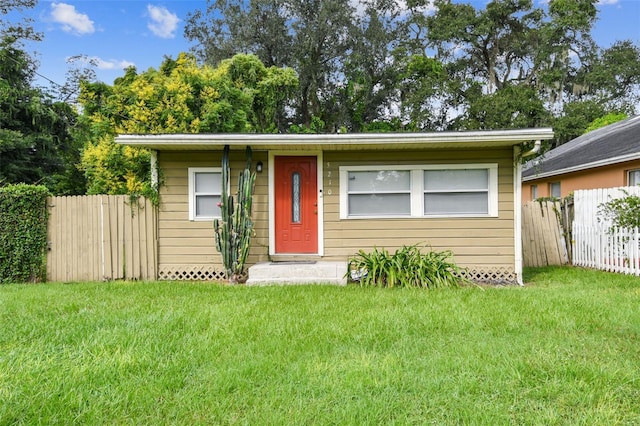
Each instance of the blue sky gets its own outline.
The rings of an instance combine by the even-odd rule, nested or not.
[[[25,16],[34,19],[34,28],[44,34],[44,41],[25,46],[28,52],[35,52],[40,64],[38,73],[57,83],[64,84],[66,71],[70,68],[67,58],[78,55],[86,55],[98,63],[97,78],[111,85],[114,79],[122,75],[125,67],[135,65],[139,73],[151,67],[158,68],[165,56],[176,57],[181,51],[188,51],[192,44],[182,36],[187,13],[206,8],[206,1],[184,0],[155,1],[139,0],[60,0],[56,1],[40,0],[36,8],[19,13],[13,13],[8,16],[9,21]],[[640,45],[640,0],[601,0],[599,4],[599,19],[592,34],[600,47],[607,47],[617,40],[629,39]],[[477,8],[483,7],[485,0],[471,0]],[[537,4],[548,0],[536,0]]]

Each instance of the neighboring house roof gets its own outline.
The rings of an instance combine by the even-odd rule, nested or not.
[[[529,162],[523,169],[523,181],[534,180],[587,169],[640,159],[640,116],[634,116],[607,126],[591,131],[560,146],[548,152],[541,157]]]
[[[512,146],[535,140],[547,140],[553,138],[553,130],[549,128],[456,132],[410,133],[354,133],[332,134],[234,134],[219,133],[215,134],[193,134],[121,135],[116,138],[117,143],[127,145],[144,147],[155,150],[218,150],[229,144],[231,148],[240,149],[249,144],[255,149],[287,149],[291,150],[310,149],[336,150],[355,149],[381,150],[388,149],[443,148],[483,148]]]

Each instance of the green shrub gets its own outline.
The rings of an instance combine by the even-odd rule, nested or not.
[[[401,287],[435,288],[442,287],[457,287],[465,282],[463,268],[458,267],[451,259],[452,251],[436,251],[430,250],[423,254],[419,244],[409,246],[404,246],[391,255],[386,249],[375,248],[370,254],[360,250],[358,254],[349,259],[347,277],[354,281],[359,281],[361,286]]]
[[[16,184],[0,188],[0,283],[13,282],[34,282],[43,280],[45,273],[45,252],[47,240],[47,212],[46,199],[49,194],[47,187],[22,184]]]
[[[623,190],[625,197],[611,200],[605,203],[600,204],[598,213],[600,219],[610,220],[612,228],[633,228],[640,227],[640,196],[636,195],[631,195],[626,191]]]

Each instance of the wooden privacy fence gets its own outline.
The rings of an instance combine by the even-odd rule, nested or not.
[[[561,203],[557,201],[533,201],[522,205],[522,232],[523,266],[528,267],[537,267],[553,265],[563,265],[569,262],[566,239],[562,224],[562,212]]]
[[[157,267],[157,216],[156,209],[148,199],[140,198],[132,203],[127,195],[94,195],[96,196],[48,197],[49,216],[48,227],[47,280],[64,282],[124,279],[135,280],[149,280],[156,279]]]

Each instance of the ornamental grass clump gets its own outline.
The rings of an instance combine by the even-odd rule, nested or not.
[[[361,286],[430,288],[457,287],[466,282],[464,275],[464,269],[456,265],[451,259],[453,255],[451,251],[436,251],[429,249],[426,253],[422,253],[422,247],[418,244],[408,246],[404,246],[391,254],[385,249],[374,248],[370,253],[360,250],[356,255],[349,259],[347,276],[353,281],[359,282]]]

